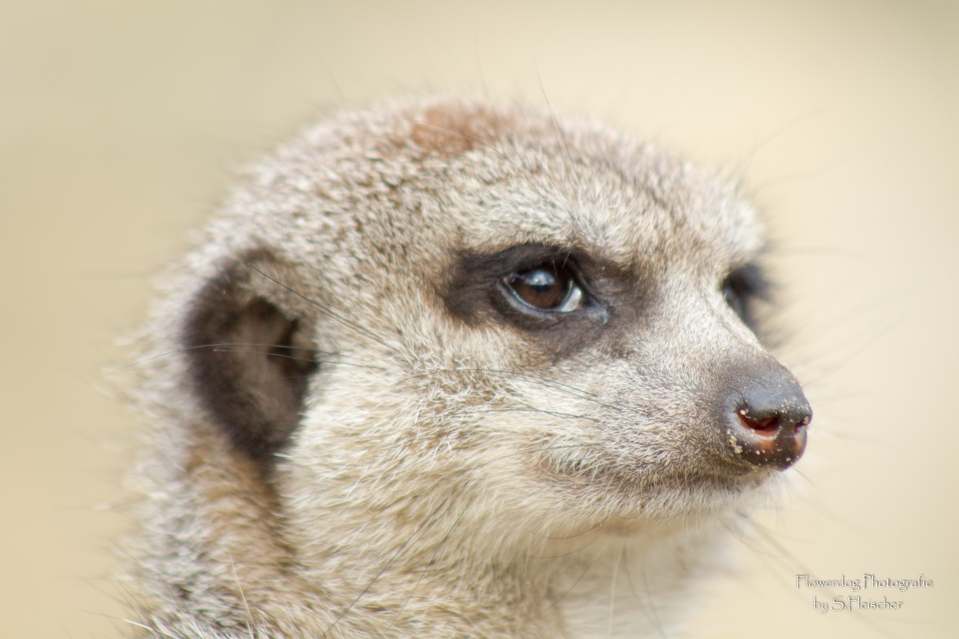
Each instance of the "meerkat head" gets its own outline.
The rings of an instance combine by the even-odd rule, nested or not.
[[[517,107],[488,107],[479,102],[437,99],[396,104],[364,113],[350,112],[320,125],[255,169],[208,229],[208,241],[187,259],[163,324],[182,365],[161,395],[192,431],[222,442],[230,457],[259,470],[278,496],[296,542],[327,558],[343,553],[343,539],[383,540],[397,527],[414,530],[439,508],[452,509],[471,548],[502,549],[530,534],[555,538],[591,527],[621,534],[680,526],[724,512],[803,454],[811,411],[796,380],[764,347],[760,339],[767,286],[760,260],[764,246],[755,211],[723,180],[590,122],[564,119]]]

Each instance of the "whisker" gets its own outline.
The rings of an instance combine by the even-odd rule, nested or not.
[[[579,419],[591,421],[602,424],[602,420],[586,416],[531,408],[505,408],[503,409],[490,409],[466,411],[462,411],[460,414],[502,413],[513,412],[530,412],[571,419]]]
[[[258,273],[265,278],[300,298],[317,310],[347,327],[370,339],[392,351],[397,352],[396,348],[388,344],[379,336],[367,328],[343,317],[320,303],[305,296],[287,285],[268,275],[250,263],[244,263],[249,268]]]
[[[350,362],[343,362],[335,359],[323,358],[314,358],[300,357],[264,351],[232,349],[222,349],[218,348],[213,350],[216,352],[249,353],[257,354],[261,354],[269,356],[297,361],[304,361],[314,363],[326,363],[352,367],[383,371],[387,371],[388,368],[370,365],[358,364]],[[294,347],[303,350],[307,350],[300,347]]]
[[[744,155],[732,168],[729,172],[733,179],[740,180],[744,177],[747,170],[757,154],[767,145],[792,129],[812,118],[821,116],[827,113],[827,109],[820,109],[808,112],[796,117],[775,129],[756,142],[751,150]]]
[[[599,400],[596,395],[582,389],[534,375],[506,370],[475,368],[450,368],[444,369],[438,368],[426,372],[409,374],[406,378],[419,378],[438,373],[480,373],[486,375],[517,379],[524,379],[551,388],[565,392],[569,395],[613,410],[622,412],[624,408]]]
[[[834,362],[831,366],[820,369],[819,374],[806,382],[811,385],[818,384],[840,370],[863,353],[867,351],[879,341],[901,325],[906,321],[907,317],[902,317],[892,321],[886,322],[887,325],[875,331],[861,340],[850,349],[847,349],[847,352],[841,360]]]
[[[547,556],[525,555],[527,559],[555,559],[573,555],[589,547],[598,541],[599,537],[597,537],[580,547],[565,553]]]
[[[645,565],[642,570],[643,583],[647,598],[649,602],[649,609],[653,612],[655,626],[659,629],[661,635],[665,637],[665,634],[661,619],[659,617],[657,607],[653,599],[649,585],[647,572],[646,572]]]
[[[579,181],[574,169],[575,165],[565,134],[559,125],[559,123],[546,92],[539,69],[537,64],[536,71],[539,82],[541,93],[546,103],[548,112],[554,133],[558,141],[564,149],[564,164],[568,163],[567,170],[570,177],[577,182],[577,194],[583,192],[582,185]],[[571,195],[568,187],[566,187],[567,197]],[[571,198],[575,204],[576,197]]]
[[[657,631],[660,637],[667,639],[663,628],[648,589],[648,584],[646,589],[648,606],[643,600],[643,598],[638,592],[632,579],[629,569],[629,562],[625,561],[626,557],[626,550],[625,547],[623,551],[624,561],[624,572],[631,590],[637,601],[641,607],[646,618]]]
[[[597,529],[608,521],[610,517],[606,516],[600,521],[594,525],[584,530],[572,535],[559,537],[555,536],[543,535],[534,531],[527,530],[528,533],[549,540],[567,540],[574,539],[580,536],[587,534],[592,531]]]
[[[617,558],[612,575],[610,593],[610,607],[609,612],[608,635],[609,639],[612,639],[615,603],[615,593],[619,566],[625,558],[625,546],[622,553]]]
[[[250,639],[256,639],[252,628],[255,624],[255,622],[241,583],[238,576],[234,559],[231,551],[230,555],[230,559],[233,576],[240,594],[241,598],[247,617],[246,623],[249,636],[250,634]]]
[[[746,543],[748,549],[776,561],[781,568],[797,574],[815,575],[810,569],[801,562],[780,543],[776,539],[764,526],[745,513],[737,512],[741,520],[749,524],[751,529],[757,533],[762,539],[766,543],[774,549],[776,553],[764,553]],[[849,610],[854,613],[853,618],[870,629],[892,639],[901,639],[901,636],[881,626],[876,622],[863,614],[856,607]],[[736,534],[741,541],[746,541],[742,534]],[[836,591],[829,589],[829,595],[834,596]]]
[[[108,376],[146,363],[153,360],[185,352],[207,348],[216,349],[221,347],[252,346],[276,349],[301,350],[312,350],[310,349],[299,346],[246,342],[219,342],[185,347],[140,359],[130,364],[109,371],[103,375]],[[343,356],[333,352],[313,350],[314,353]]]
[[[595,563],[595,558],[577,579],[573,583],[568,590],[542,611],[543,614],[548,611],[558,604],[570,594],[582,579],[592,568]]]
[[[464,510],[456,519],[444,537],[437,546],[430,560],[423,569],[419,578],[407,598],[394,617],[389,627],[392,628],[399,619],[400,615],[411,600],[415,592],[426,575],[426,573],[435,560],[439,552],[450,538],[454,529],[465,514]]]
[[[110,618],[127,623],[133,626],[141,628],[150,632],[156,635],[170,639],[182,639],[182,638],[165,632],[153,625],[149,625],[126,618],[114,617]]]
[[[471,467],[473,469],[483,468],[483,467],[517,456],[532,454],[550,450],[556,450],[587,447],[593,446],[594,444],[585,443],[587,444],[576,444],[540,447],[530,450],[521,451],[502,456],[475,466]]]
[[[455,498],[461,494],[469,484],[467,480],[455,494],[446,497],[416,529],[398,549],[387,563],[376,575],[373,579],[349,605],[344,611],[339,614],[324,634],[325,637],[353,608],[379,579],[399,558],[410,547],[412,541],[421,531],[424,533],[431,529],[440,519],[435,516],[446,506],[445,514],[455,502]]]

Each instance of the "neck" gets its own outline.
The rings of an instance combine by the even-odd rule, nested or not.
[[[682,605],[688,581],[703,562],[703,542],[712,532],[704,529],[653,533],[630,522],[576,527],[560,535],[528,531],[520,519],[497,515],[480,494],[472,493],[468,483],[447,482],[443,494],[412,491],[401,501],[386,488],[345,499],[340,490],[313,490],[316,504],[286,503],[283,496],[286,476],[265,478],[223,446],[202,442],[195,449],[196,464],[186,463],[184,480],[168,486],[156,511],[173,517],[184,508],[207,521],[194,523],[189,517],[164,527],[168,532],[184,526],[203,530],[204,537],[183,551],[172,538],[150,540],[167,548],[166,553],[148,552],[169,559],[144,568],[161,603],[153,613],[154,623],[173,636],[220,637],[214,627],[242,634],[252,627],[277,637],[399,637],[494,636],[539,639],[632,636],[661,635]],[[193,629],[205,617],[210,629],[199,635]],[[193,601],[203,601],[205,609],[193,611]],[[221,607],[210,611],[209,601]]]

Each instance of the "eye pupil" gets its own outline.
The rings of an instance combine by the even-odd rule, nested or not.
[[[560,306],[566,298],[570,288],[570,278],[556,272],[555,268],[543,266],[518,272],[511,276],[508,280],[509,285],[523,301],[539,309],[551,309]]]

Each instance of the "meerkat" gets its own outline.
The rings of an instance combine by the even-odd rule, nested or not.
[[[765,493],[770,480],[802,455],[812,412],[796,379],[763,347],[764,245],[757,213],[726,180],[590,121],[477,100],[435,96],[343,112],[310,129],[253,169],[211,221],[197,247],[173,267],[142,338],[145,349],[134,396],[151,423],[145,452],[132,475],[143,494],[139,540],[131,549],[138,636],[188,639],[449,637],[556,638],[673,636],[685,615],[688,587],[711,565],[733,516]]]

